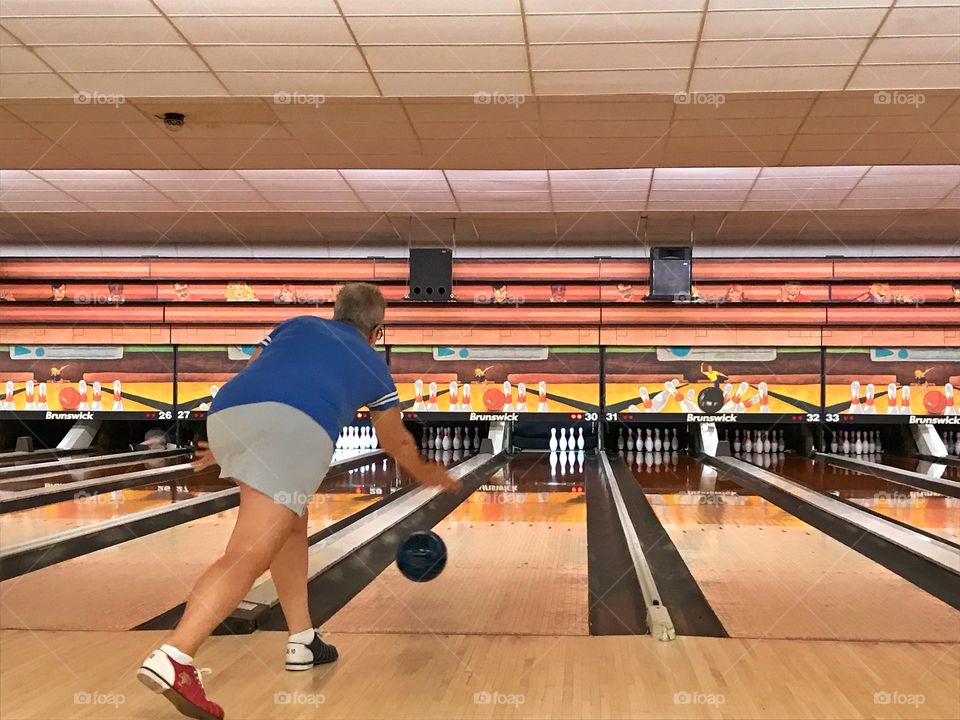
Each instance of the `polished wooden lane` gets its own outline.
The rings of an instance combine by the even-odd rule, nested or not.
[[[234,524],[237,510],[231,509],[61,563],[0,583],[0,627],[11,628],[102,630],[125,630],[133,627],[184,601],[189,590],[209,564],[223,551]],[[392,462],[384,466],[380,464],[361,475],[342,472],[325,479],[327,491],[316,494],[309,507],[309,528],[315,532],[377,501],[396,481],[396,471]]]
[[[428,720],[511,718],[544,720],[680,718],[895,718],[952,719],[960,717],[960,647],[937,644],[732,639],[681,637],[670,643],[659,643],[646,636],[522,636],[393,634],[342,634],[334,638],[342,657],[337,663],[308,672],[288,673],[282,667],[285,633],[260,632],[248,637],[212,637],[197,656],[198,665],[212,668],[203,678],[212,698],[224,704],[229,720],[412,718]],[[179,715],[135,680],[135,667],[162,638],[162,633],[34,632],[5,630],[0,635],[5,657],[0,682],[0,715],[9,720],[47,720],[51,718],[175,720]]]
[[[867,472],[858,472],[813,459],[787,456],[782,456],[772,462],[768,469],[809,486],[822,492],[831,493],[885,516],[954,542],[960,542],[960,499],[948,497],[927,491],[920,490],[878,477]]]
[[[582,492],[570,492],[571,484],[583,484],[582,472],[552,473],[546,455],[522,455],[512,460],[505,473],[496,475],[433,529],[446,541],[449,562],[440,577],[423,585],[406,580],[393,564],[325,624],[330,632],[445,633],[493,633],[507,635],[582,635],[588,633],[588,593],[585,498]],[[559,484],[551,486],[551,477]]]
[[[682,493],[648,495],[648,500],[729,634],[733,637],[874,640],[917,640],[948,643],[960,641],[960,613],[885,568],[762,499],[754,496],[702,493],[702,485]],[[644,471],[638,471],[638,480],[645,485]],[[681,465],[696,463],[688,458],[681,458]],[[689,486],[689,478],[683,477],[683,487]],[[665,479],[657,478],[659,488]]]

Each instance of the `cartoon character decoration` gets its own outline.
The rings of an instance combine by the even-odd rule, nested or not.
[[[67,299],[67,288],[65,283],[61,281],[53,281],[50,286],[51,288],[51,295],[49,299],[54,302],[61,302]]]
[[[811,302],[811,299],[803,293],[803,287],[799,282],[793,281],[788,281],[781,286],[777,302],[783,303],[804,303]]]
[[[296,304],[302,301],[295,286],[290,283],[285,283],[274,295],[274,302],[277,304]]]
[[[174,300],[176,302],[186,302],[190,300],[190,291],[191,291],[189,283],[185,281],[178,281],[173,284]]]
[[[566,303],[566,285],[560,284],[552,284],[550,287],[550,294],[549,303]]]
[[[617,291],[617,297],[616,302],[629,302],[633,301],[634,295],[633,296],[634,291],[632,283],[626,282],[619,282],[616,287]]]
[[[232,281],[226,286],[225,298],[227,302],[259,302],[254,291],[246,281]]]
[[[730,284],[722,300],[724,303],[741,303],[746,301],[745,291],[741,284]]]
[[[107,287],[108,291],[107,302],[109,304],[122,304],[125,302],[124,291],[124,283],[114,282],[112,283],[108,283]]]
[[[506,304],[508,301],[508,288],[506,284],[502,282],[497,282],[492,284],[491,288],[493,296],[493,304]]]

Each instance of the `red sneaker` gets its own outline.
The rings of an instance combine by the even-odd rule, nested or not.
[[[185,665],[176,661],[158,648],[144,661],[137,674],[139,681],[155,692],[163,694],[177,709],[182,714],[196,720],[222,720],[225,714],[221,707],[207,698],[199,672],[193,665]]]

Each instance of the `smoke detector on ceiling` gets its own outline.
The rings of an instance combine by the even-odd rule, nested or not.
[[[162,120],[169,130],[176,131],[180,130],[185,125],[185,117],[183,113],[175,112],[165,112],[162,116],[160,115],[154,116]]]

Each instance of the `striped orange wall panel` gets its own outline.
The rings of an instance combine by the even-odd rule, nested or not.
[[[386,329],[385,340],[390,345],[524,345],[547,346],[551,345],[596,346],[599,342],[599,332],[597,327],[529,327],[519,326],[507,328],[486,326],[422,325],[411,326],[395,325],[388,325]]]
[[[142,260],[74,259],[46,258],[41,260],[0,260],[0,278],[20,279],[24,280],[33,279],[46,281],[59,280],[66,282],[70,280],[90,278],[95,279],[141,279],[149,277],[149,261]]]
[[[173,326],[170,330],[171,343],[181,345],[250,345],[259,343],[275,326],[270,324],[262,325],[230,326],[205,325]]]
[[[261,324],[278,324],[287,319],[300,315],[308,315],[325,318],[333,318],[333,306],[317,307],[310,305],[279,305],[263,303],[235,303],[228,305],[212,307],[182,303],[163,306],[165,321],[172,324],[188,324],[193,323],[202,324],[219,323],[240,325]]]
[[[109,295],[107,284],[103,282],[90,282],[86,281],[70,282],[64,281],[67,293],[67,301],[80,304],[105,303]],[[0,283],[0,291],[6,291],[17,301],[45,301],[51,297],[52,290],[49,282],[42,283],[34,282],[18,282],[16,283]],[[155,301],[158,296],[158,289],[156,285],[150,284],[124,284],[123,291],[123,297],[128,301]]]
[[[822,260],[763,258],[765,259],[715,259],[693,260],[693,281],[708,280],[767,280],[782,283],[788,281],[805,281],[828,280],[832,277],[832,261]]]
[[[292,261],[260,260],[253,258],[227,260],[199,260],[189,259],[167,260],[151,260],[150,265],[150,277],[174,281],[182,279],[209,279],[242,280],[269,279],[281,282],[289,280],[316,281],[321,282],[335,280],[371,280],[374,275],[374,264],[372,260],[338,259],[315,261]]]
[[[428,305],[406,304],[387,307],[386,318],[387,324],[449,323],[460,325],[483,324],[488,325],[495,324],[507,327],[517,325],[577,325],[598,324],[600,320],[600,307],[572,306],[561,304],[547,306],[473,305]]]
[[[907,327],[847,327],[835,326],[822,329],[823,345],[829,347],[960,347],[960,333],[956,329],[940,327],[927,328]]]
[[[374,260],[374,281],[407,281],[409,276],[408,260]]]
[[[637,283],[644,283],[648,280],[650,263],[648,259],[637,261],[633,260],[627,261],[623,260],[603,259],[600,263],[599,279],[603,281],[611,281],[615,283],[624,280],[628,280]]]
[[[260,302],[275,303],[286,283],[274,282],[261,282],[245,283],[247,290],[241,285],[228,287],[228,282],[189,282],[186,301],[179,301],[172,282],[160,280],[157,293],[160,300],[167,302],[223,302],[236,295],[238,290],[242,292],[250,292]],[[334,302],[336,284],[305,284],[291,283],[293,290],[300,302],[310,304]]]
[[[164,325],[129,325],[125,326],[105,325],[77,325],[73,326],[29,325],[4,325],[0,322],[0,344],[44,345],[65,344],[94,345],[131,345],[135,344],[168,345],[171,341],[170,327]]]
[[[550,282],[554,281],[597,280],[599,275],[599,262],[595,260],[568,261],[540,260],[533,258],[519,258],[507,260],[477,260],[453,262],[453,276],[456,281],[484,280],[508,282],[512,280],[521,281],[535,279]]]
[[[127,323],[163,323],[163,306],[103,305],[81,305],[68,302],[59,303],[37,304],[5,303],[0,304],[0,325],[7,323],[55,324],[74,323],[95,323],[121,325]]]
[[[551,289],[549,285],[536,285],[508,283],[507,288],[508,296],[511,303],[520,302],[549,302],[551,294]],[[492,300],[492,289],[490,284],[458,284],[453,287],[454,294],[458,302],[488,302]],[[600,288],[596,285],[565,285],[564,296],[567,302],[595,302],[600,300]],[[385,286],[382,289],[386,297],[388,291],[397,287]],[[405,295],[407,287],[403,285],[402,290]]]
[[[697,282],[695,285],[701,298],[708,302],[725,302],[732,284],[741,285],[743,294],[744,302],[777,302],[781,296],[784,284],[721,283],[707,282]],[[830,294],[830,287],[826,284],[815,284],[801,283],[802,294],[812,302],[824,302],[829,300]]]
[[[833,307],[827,308],[827,324],[832,325],[850,324],[848,325],[877,326],[894,325],[919,328],[951,325],[960,327],[960,306],[867,305],[863,304],[856,306]]]
[[[762,327],[670,326],[605,326],[600,328],[600,341],[601,345],[616,346],[630,345],[643,346],[688,346],[711,347],[740,346],[769,346],[818,347],[822,344],[820,327]]]
[[[840,279],[862,279],[870,281],[878,280],[913,279],[935,280],[940,279],[951,281],[960,280],[960,257],[931,260],[911,258],[872,260],[874,259],[852,260],[834,260],[834,277]]]
[[[653,325],[676,324],[705,325],[715,324],[732,326],[745,325],[822,325],[826,319],[826,308],[804,304],[783,304],[772,306],[761,306],[727,305],[723,306],[623,303],[602,307],[602,324],[607,325]]]
[[[900,296],[905,296],[905,301],[924,302],[951,302],[953,298],[951,283],[936,283],[924,284],[894,281],[889,283],[889,289],[885,296],[893,301]],[[837,283],[832,287],[831,296],[834,301],[852,301],[867,292],[870,287],[870,283],[841,284]],[[957,311],[960,312],[960,304]]]

